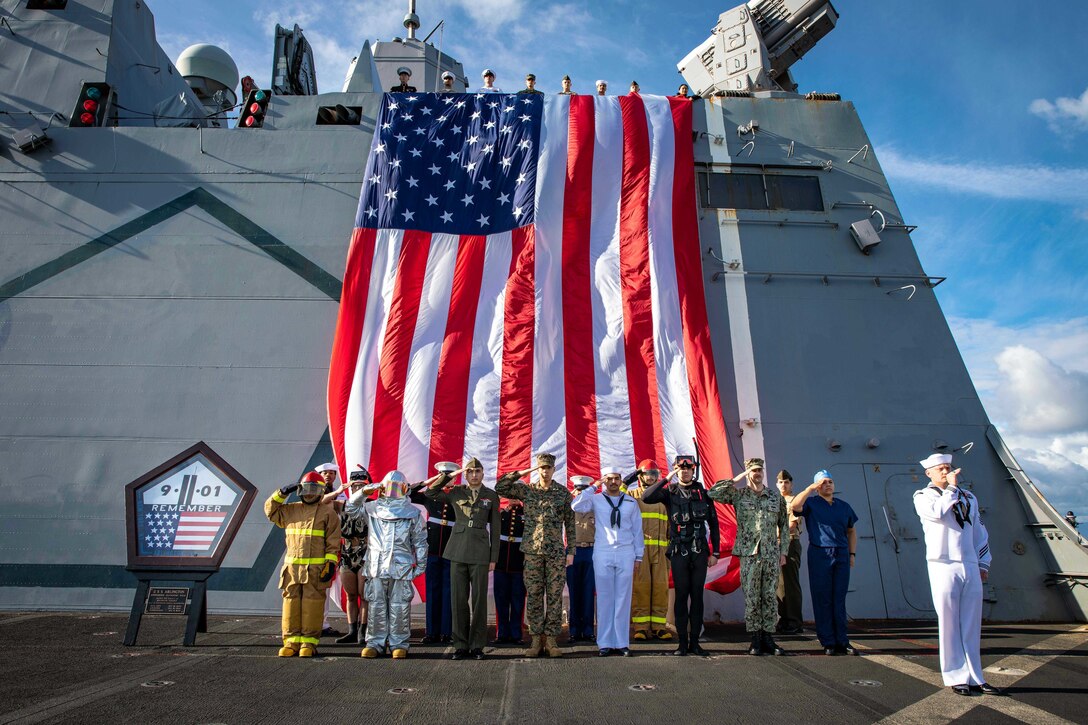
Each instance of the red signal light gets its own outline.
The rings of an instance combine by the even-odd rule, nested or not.
[[[252,127],[256,124],[256,119],[252,116],[248,116],[250,117],[245,118],[244,123],[247,127]]]
[[[89,99],[84,101],[82,105],[84,110],[93,113],[97,110],[99,104],[95,101]]]
[[[260,113],[261,109],[260,104],[255,102],[250,105],[248,109],[250,113],[255,115]]]
[[[85,125],[93,125],[96,119],[93,113],[85,112],[80,115],[80,121]]]

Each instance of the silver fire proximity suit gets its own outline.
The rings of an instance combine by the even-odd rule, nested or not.
[[[368,503],[365,499],[369,492],[359,491],[350,498],[345,507],[347,516],[366,519],[368,527],[367,551],[363,569],[366,580],[364,594],[370,606],[366,634],[366,646],[382,652],[409,648],[411,603],[413,598],[413,578],[425,571],[428,551],[426,524],[419,510],[406,498],[388,498],[384,496]]]

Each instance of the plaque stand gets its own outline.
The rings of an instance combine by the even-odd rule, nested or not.
[[[151,584],[155,581],[175,581],[192,582],[191,598],[183,642],[183,646],[194,646],[197,632],[207,633],[207,606],[206,595],[208,578],[217,571],[219,567],[191,567],[183,570],[179,569],[132,567],[127,568],[137,577],[138,583],[127,629],[123,642],[124,646],[131,646],[135,644],[146,605]]]

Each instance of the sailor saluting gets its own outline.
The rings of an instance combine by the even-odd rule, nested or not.
[[[934,454],[920,462],[932,483],[914,494],[915,508],[922,522],[926,544],[929,578],[939,626],[939,657],[944,684],[961,696],[980,691],[987,694],[1001,694],[1000,690],[986,683],[980,660],[980,647],[983,583],[987,580],[991,557],[988,545],[988,535],[980,517],[978,500],[972,493],[958,488],[960,469],[951,469],[952,455]]]

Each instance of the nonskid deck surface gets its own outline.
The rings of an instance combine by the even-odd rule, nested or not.
[[[754,658],[743,654],[746,635],[737,627],[711,627],[705,643],[711,657],[669,658],[673,643],[635,644],[633,658],[599,658],[593,645],[570,646],[563,660],[522,659],[520,647],[488,648],[486,661],[450,662],[443,647],[413,644],[409,660],[362,660],[357,646],[336,645],[326,638],[315,660],[277,658],[278,624],[277,618],[214,616],[194,648],[180,647],[183,619],[147,617],[135,648],[120,645],[127,614],[29,612],[0,614],[0,640],[6,644],[0,679],[0,722],[258,723],[345,722],[365,716],[368,722],[483,723],[518,722],[579,723],[641,722],[686,723],[734,721],[854,723],[871,722],[1083,722],[1088,708],[1088,628],[1083,625],[991,625],[983,628],[983,663],[991,683],[1009,689],[1008,697],[959,697],[940,685],[933,623],[854,623],[852,640],[864,653],[859,657],[824,657],[810,630],[803,637],[779,637],[791,656]]]

